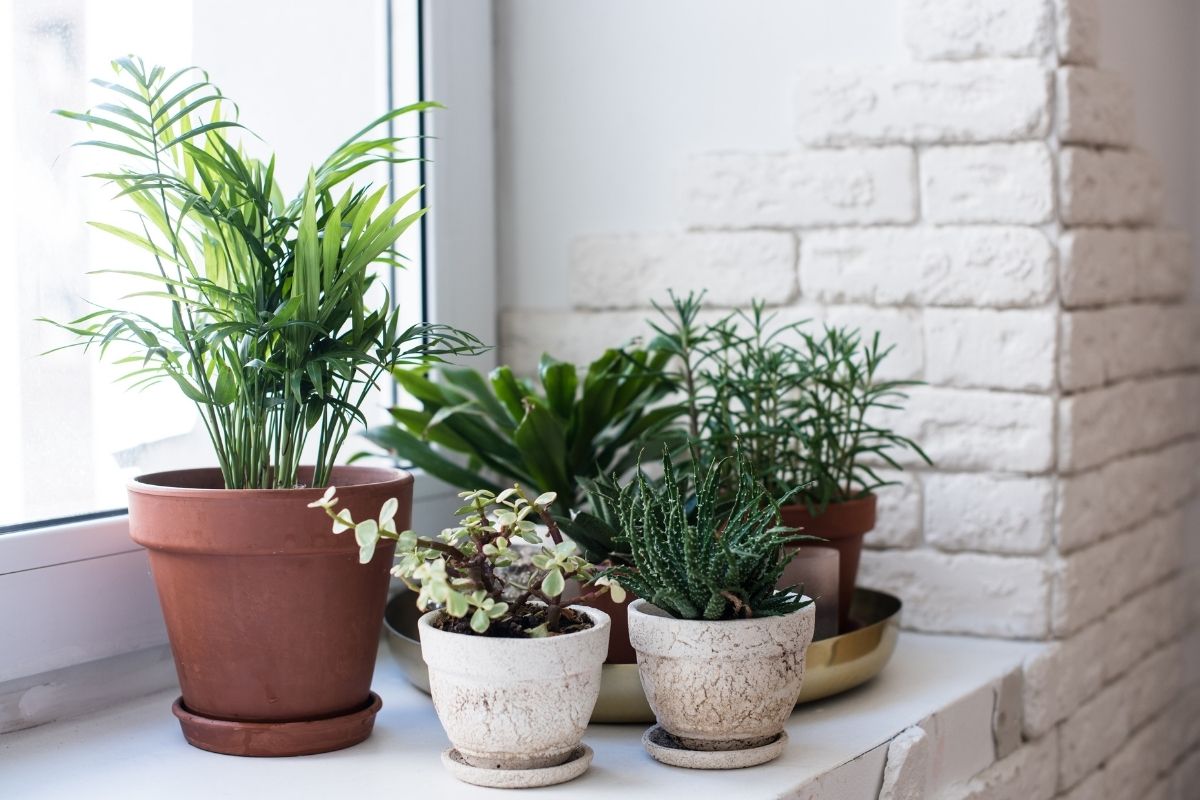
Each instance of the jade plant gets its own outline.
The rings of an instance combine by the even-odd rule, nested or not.
[[[551,491],[531,499],[519,485],[496,494],[487,489],[460,493],[465,503],[459,510],[459,526],[446,529],[434,537],[423,537],[410,530],[397,533],[394,518],[398,505],[395,499],[387,500],[377,518],[355,522],[347,509],[338,510],[335,486],[309,506],[324,509],[333,521],[333,534],[352,530],[360,547],[360,562],[369,563],[380,539],[396,540],[396,563],[391,572],[417,594],[417,605],[425,611],[435,604],[445,612],[437,624],[441,629],[466,634],[516,638],[552,636],[588,627],[590,623],[567,606],[609,594],[618,604],[626,598],[619,581],[580,556],[572,542],[563,540],[550,509],[556,498]],[[537,548],[527,564],[522,564],[514,542],[519,539]],[[564,597],[568,579],[579,583],[583,592],[571,599]],[[545,526],[544,538],[535,519]]]
[[[906,397],[903,390],[920,382],[880,379],[878,369],[893,348],[881,346],[878,332],[866,341],[858,330],[825,325],[818,334],[809,330],[807,321],[781,322],[757,300],[748,311],[735,311],[711,323],[700,322],[703,295],[671,296],[671,308],[658,307],[659,319],[651,322],[658,336],[654,346],[671,351],[675,357],[672,375],[683,395],[684,419],[693,461],[704,464],[723,463],[732,470],[735,450],[742,453],[750,470],[776,499],[790,494],[816,514],[832,504],[860,497],[890,483],[876,471],[880,463],[902,470],[898,455],[907,449],[929,464],[929,459],[916,442],[876,423],[879,411],[901,408]]]
[[[693,463],[691,475],[678,476],[669,451],[662,458],[663,479],[655,483],[639,470],[614,499],[619,510],[620,540],[628,546],[631,564],[612,567],[608,573],[631,591],[677,619],[720,620],[787,615],[813,602],[792,588],[776,589],[786,564],[782,545],[797,540],[794,529],[779,525],[779,504],[754,473],[748,455],[736,450],[728,470],[719,462],[704,468]],[[732,497],[722,501],[720,482],[727,475],[733,474]]]
[[[669,428],[683,408],[666,401],[674,386],[663,370],[671,355],[668,351],[632,347],[612,348],[584,368],[543,355],[537,368],[537,382],[521,379],[507,365],[495,369],[486,377],[469,368],[443,366],[434,370],[396,369],[396,381],[423,405],[420,409],[398,407],[390,410],[396,424],[369,429],[368,439],[462,490],[484,488],[499,492],[497,481],[513,482],[557,495],[555,510],[563,519],[587,501],[583,479],[614,472],[624,474],[632,469],[642,446],[657,447],[670,433]],[[465,465],[449,459],[447,453],[466,456]]]
[[[236,106],[197,68],[169,72],[132,57],[115,60],[113,81],[94,81],[109,92],[109,101],[85,112],[59,111],[62,116],[86,125],[91,136],[81,143],[115,159],[113,165],[92,176],[110,185],[117,199],[128,202],[134,221],[126,227],[92,223],[147,254],[147,267],[107,271],[145,287],[121,307],[102,307],[61,326],[75,336],[74,346],[94,347],[128,369],[123,378],[134,387],[169,380],[196,405],[212,443],[227,489],[290,488],[297,485],[299,465],[311,437],[316,439],[313,486],[323,486],[354,423],[366,422],[360,408],[380,379],[396,366],[426,364],[484,349],[475,337],[446,325],[402,325],[400,311],[373,272],[374,266],[401,266],[394,244],[425,212],[406,210],[419,188],[386,203],[387,187],[354,186],[349,181],[369,166],[414,160],[401,152],[405,140],[378,131],[391,119],[432,109],[436,103],[419,103],[390,111],[353,134],[308,174],[300,190],[288,198],[277,180],[275,157],[255,158],[242,149],[242,140],[251,138],[236,118]],[[157,313],[141,308],[144,300],[160,303]]]

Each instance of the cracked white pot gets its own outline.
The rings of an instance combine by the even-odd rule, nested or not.
[[[564,764],[580,744],[598,696],[602,666],[608,649],[610,617],[602,611],[581,606],[569,607],[588,616],[594,625],[586,630],[539,639],[487,637],[441,631],[432,624],[441,611],[430,611],[418,620],[423,660],[428,664],[431,694],[438,717],[453,746],[471,766],[489,769],[536,769]]]
[[[796,703],[803,679],[806,652],[813,636],[815,605],[811,603],[798,611],[782,616],[724,621],[682,620],[674,618],[641,598],[629,604],[629,634],[637,656],[641,683],[659,724],[688,748],[699,750],[732,750],[763,746],[780,734]]]

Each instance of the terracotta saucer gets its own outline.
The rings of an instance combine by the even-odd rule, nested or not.
[[[766,744],[757,747],[739,750],[702,751],[685,748],[678,740],[659,725],[654,725],[643,733],[642,744],[651,757],[663,764],[694,769],[737,769],[759,765],[770,761],[782,754],[788,740],[786,731],[781,732],[776,738]]]
[[[185,737],[189,744],[201,749],[228,755],[262,757],[296,756],[327,752],[352,746],[364,741],[371,734],[376,716],[382,705],[381,697],[372,692],[368,701],[363,707],[350,713],[330,718],[285,722],[249,722],[212,718],[195,713],[186,708],[181,697],[173,703],[172,711],[179,721]]]
[[[508,770],[480,768],[468,764],[454,747],[443,751],[441,758],[444,766],[457,779],[473,785],[494,788],[533,788],[559,784],[575,779],[588,770],[593,757],[593,750],[587,745],[582,743],[565,763],[552,767]]]

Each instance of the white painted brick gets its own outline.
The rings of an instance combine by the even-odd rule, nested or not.
[[[648,308],[652,301],[667,302],[668,290],[679,292],[707,290],[706,305],[713,307],[732,307],[748,305],[758,297],[774,304],[789,302],[796,288],[796,256],[793,235],[781,232],[702,232],[679,234],[641,234],[581,237],[572,244],[570,298],[575,308]]]
[[[1097,768],[1104,760],[1118,751],[1130,732],[1130,684],[1126,681],[1121,681],[1107,687],[1086,703],[1061,726],[1059,733],[1060,762],[1059,767],[1059,781],[1061,787],[1071,787]],[[1090,797],[1103,797],[1103,794],[1095,794]]]
[[[877,800],[923,800],[927,795],[927,780],[930,764],[932,744],[930,738],[920,726],[914,726],[903,731],[891,740],[888,747],[882,785]]]
[[[1028,227],[988,227],[843,229],[808,233],[801,237],[800,275],[802,295],[824,303],[907,304],[929,306],[982,306],[1013,307],[1037,305],[1048,301],[1053,290],[1055,254],[1044,234]]]
[[[1044,137],[1050,126],[1050,75],[1040,62],[1030,59],[984,61],[953,64],[898,64],[860,67],[815,67],[804,69],[798,77],[795,94],[795,129],[798,139],[807,146],[870,144],[1012,141]]]
[[[914,387],[907,390],[909,398],[903,410],[882,412],[876,417],[877,421],[920,443],[937,467],[948,470],[994,470],[1024,472],[1044,472],[1053,465],[1053,399],[1048,397],[1025,394],[926,387]],[[915,457],[904,455],[902,461],[914,464]]]
[[[877,520],[875,529],[869,533],[865,539],[866,546],[880,548],[912,548],[920,542],[922,523],[922,499],[923,491],[921,481],[915,473],[890,470],[876,470],[881,478],[887,481],[896,481],[895,485],[886,486],[876,490],[877,502]]]
[[[1050,310],[926,309],[924,313],[925,377],[931,384],[973,388],[993,388],[1017,390],[1048,390],[1054,386],[1055,358],[1057,340],[1055,312]]]
[[[1175,768],[1170,777],[1168,796],[1168,800],[1195,800],[1194,793],[1196,786],[1200,784],[1200,749],[1185,758]]]
[[[1200,431],[1200,378],[1194,375],[1174,376],[1124,382],[1062,398],[1059,407],[1059,466],[1069,471],[1083,470],[1138,451],[1151,449]]]
[[[1156,305],[1140,304],[1063,313],[1061,321],[1062,358],[1060,364],[1060,381],[1064,390],[1075,391],[1124,379],[1189,368],[1200,364],[1200,305]],[[931,337],[926,329],[927,348]]]
[[[1086,67],[1065,67],[1058,70],[1056,80],[1056,124],[1059,141],[1068,144],[1127,146],[1134,141],[1134,107],[1132,89],[1118,74]]]
[[[907,0],[902,4],[904,39],[909,50],[918,60],[950,60],[995,57],[1041,56],[1054,47],[1055,34],[1051,0]]]
[[[1086,778],[1066,792],[1056,795],[1061,800],[1098,800],[1102,798],[1106,798],[1104,786],[1106,778],[1101,769],[1088,774]]]
[[[694,156],[687,160],[682,176],[680,205],[686,226],[695,228],[800,227],[908,223],[916,218],[915,163],[911,149],[900,147],[837,151],[798,151],[767,153],[711,153]]]
[[[1051,643],[1042,651],[1028,660],[1024,666],[1023,705],[1023,728],[1026,738],[1040,737],[1051,731],[1057,723],[1068,717],[1104,685],[1104,654],[1113,645],[1102,623],[1089,626],[1072,637]]]
[[[950,791],[943,796],[944,800],[1047,800],[1055,796],[1057,783],[1058,742],[1056,733],[1051,733],[1025,745],[1007,758],[997,762],[974,777],[965,786]]]
[[[500,319],[500,363],[511,365],[515,372],[528,375],[535,372],[541,355],[547,353],[561,360],[583,365],[601,355],[606,348],[620,345],[635,339],[645,339],[654,334],[645,320],[650,315],[645,311],[577,312],[532,308],[532,309],[503,309]]]
[[[881,348],[893,347],[891,351],[879,364],[876,375],[881,380],[901,380],[918,379],[923,375],[924,351],[921,312],[914,309],[894,309],[863,306],[830,306],[825,311],[825,321],[827,325],[859,330],[864,343],[869,343],[874,335],[878,332]]]
[[[1057,509],[1058,545],[1062,552],[1069,552],[1126,529],[1151,516],[1174,508],[1200,488],[1200,472],[1194,466],[1200,463],[1200,441],[1190,439],[1153,452],[1112,461],[1092,470],[1060,478]]]
[[[1127,602],[1133,593],[1144,589],[1179,567],[1183,551],[1183,517],[1178,511],[1149,520],[1129,533],[1113,538],[1061,558],[1054,568],[1053,625],[1056,635],[1069,635],[1089,623],[1102,617],[1120,603]]]
[[[1192,248],[1190,238],[1186,232],[1169,230],[1142,231],[1138,237],[1138,271],[1134,296],[1138,299],[1177,299],[1187,294],[1192,282]]]
[[[1096,63],[1099,51],[1099,33],[1100,17],[1097,0],[1056,0],[1057,38],[1057,47],[1060,60],[1065,63],[1089,65]]]
[[[1054,209],[1054,189],[1053,168],[1048,148],[1041,141],[1020,144],[949,147],[933,147],[921,152],[919,166],[923,212],[926,218],[935,223],[994,223],[1039,224],[1051,220]]]
[[[1060,156],[1060,180],[1059,199],[1062,221],[1069,225],[1105,225],[1150,224],[1159,220],[1163,203],[1163,189],[1161,173],[1155,160],[1143,151],[1095,150],[1076,147],[1063,147]]]
[[[1187,604],[1190,598],[1187,585],[1182,577],[1176,577],[1140,593],[1117,606],[1100,625],[1106,628],[1109,642],[1118,642],[1119,646],[1106,648],[1103,661],[1105,680],[1112,680],[1139,664],[1162,644],[1178,637],[1188,624]]]
[[[1176,300],[1186,295],[1190,286],[1192,269],[1190,240],[1185,232],[1170,230],[1150,230],[1142,231],[1096,228],[1080,228],[1065,232],[1061,240],[1061,294],[1064,305],[1074,307],[1126,302],[1133,300]]]
[[[1139,727],[1157,715],[1182,693],[1185,683],[1183,672],[1184,660],[1181,646],[1176,642],[1146,655],[1139,668],[1120,679],[1129,683],[1129,711],[1131,728]]]
[[[923,631],[1023,638],[1044,637],[1048,629],[1049,574],[1041,559],[969,554],[947,554],[924,550],[905,551],[867,551],[863,553],[859,581],[861,585],[884,590],[905,598],[905,625]]]
[[[1147,798],[1159,774],[1168,770],[1176,757],[1180,754],[1179,743],[1174,737],[1176,730],[1173,714],[1165,714],[1135,733],[1117,753],[1108,760],[1102,771],[1104,792],[1103,796],[1110,798]]]
[[[1047,478],[975,473],[954,474],[932,473],[923,477],[925,508],[925,540],[936,547],[947,550],[972,550],[1011,554],[1035,554],[1043,551],[1050,544],[1054,498],[1053,483]]]
[[[922,797],[938,796],[943,787],[964,784],[981,771],[995,763],[997,756],[993,722],[998,694],[1007,678],[1014,673],[979,686],[940,709],[919,723],[929,736],[932,754],[928,781],[932,791]]]

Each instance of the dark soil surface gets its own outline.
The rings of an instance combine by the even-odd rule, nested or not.
[[[498,638],[528,638],[528,631],[546,622],[546,609],[533,609],[519,617],[494,621],[485,633],[479,634],[470,628],[470,614],[458,619],[443,614],[433,622],[434,627],[447,632]],[[558,631],[550,634],[551,636],[568,634],[592,628],[593,624],[587,617],[568,608],[563,608],[560,614]]]

